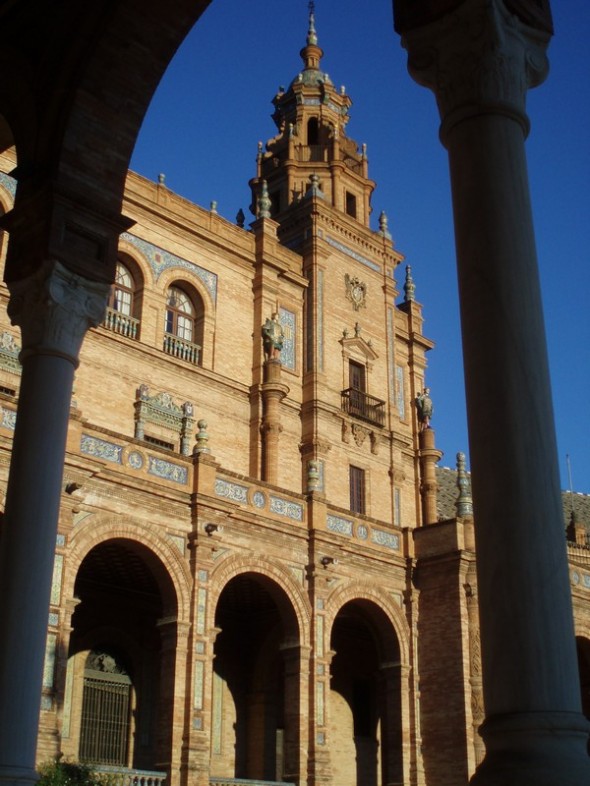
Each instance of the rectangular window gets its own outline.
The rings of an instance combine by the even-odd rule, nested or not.
[[[347,214],[355,219],[357,216],[357,203],[355,195],[347,191],[346,194],[346,202],[345,209]]]
[[[365,371],[365,367],[360,363],[353,361],[349,361],[349,387],[359,391],[366,392]]]
[[[365,472],[363,469],[350,465],[349,470],[350,502],[350,508],[351,512],[365,514]]]

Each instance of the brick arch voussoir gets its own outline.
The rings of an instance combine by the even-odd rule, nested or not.
[[[350,602],[361,600],[373,603],[377,609],[383,613],[390,625],[398,643],[401,665],[410,665],[410,639],[411,633],[403,611],[398,607],[393,599],[385,591],[378,588],[368,587],[360,582],[355,582],[345,586],[336,588],[327,599],[325,608],[327,625],[326,630],[327,641],[331,637],[334,624],[337,617],[343,606]]]
[[[76,87],[59,153],[59,169],[71,183],[75,181],[86,186],[85,193],[110,198],[112,206],[120,206],[130,158],[145,114],[160,80],[181,43],[207,6],[209,0],[170,0],[166,4],[156,0],[121,0],[107,8],[104,4],[101,25],[77,74],[70,76]],[[101,156],[96,156],[96,149],[104,151]]]
[[[211,589],[210,602],[208,606],[208,626],[211,630],[214,626],[216,609],[223,590],[232,579],[247,573],[257,574],[271,580],[282,590],[292,609],[298,627],[299,645],[304,646],[310,646],[310,624],[312,611],[308,596],[292,574],[285,569],[268,560],[259,557],[253,558],[236,556],[228,558],[217,567],[210,575],[210,585]]]
[[[81,564],[84,559],[93,548],[113,539],[122,539],[134,541],[146,547],[160,560],[175,591],[177,603],[177,616],[178,622],[190,623],[190,604],[192,580],[189,565],[173,543],[158,535],[142,524],[118,517],[100,518],[99,522],[92,515],[87,521],[75,526],[68,544],[66,568],[64,572],[64,592],[66,597],[73,597],[76,578]]]
[[[215,303],[210,293],[198,275],[183,267],[172,267],[159,274],[157,285],[164,298],[170,286],[179,283],[182,288],[183,283],[187,289],[195,293],[201,300],[205,315],[209,317],[215,313]]]
[[[145,256],[135,245],[124,238],[120,238],[118,246],[118,257],[127,257],[133,261],[143,279],[142,283],[145,288],[153,288],[155,281],[154,272]]]

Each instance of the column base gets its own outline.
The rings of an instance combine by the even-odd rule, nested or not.
[[[590,724],[581,713],[557,712],[536,712],[497,716],[485,721],[480,728],[480,733],[486,745],[486,755],[470,781],[471,786],[565,786],[587,786],[590,782],[590,758],[588,751]]]
[[[13,767],[0,765],[0,786],[34,786],[39,779],[38,773],[33,769],[21,767]]]

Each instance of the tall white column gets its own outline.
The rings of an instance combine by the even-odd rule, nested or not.
[[[0,629],[2,640],[0,651],[0,783],[22,786],[35,782],[35,759],[47,625],[67,430],[74,372],[83,338],[88,328],[99,323],[103,317],[109,288],[71,273],[58,263],[48,263],[31,278],[10,284],[9,316],[22,330],[22,376],[0,548]]]
[[[472,472],[481,628],[483,683],[486,718],[481,729],[487,752],[472,781],[476,784],[579,786],[590,783],[590,762],[586,750],[588,726],[581,710],[551,397],[524,143],[529,126],[525,110],[526,90],[546,78],[548,33],[526,26],[499,0],[464,0],[453,13],[404,34],[411,76],[435,92],[442,120],[441,139],[449,154],[455,225]]]

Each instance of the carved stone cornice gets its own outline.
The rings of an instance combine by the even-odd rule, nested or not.
[[[549,72],[546,50],[551,34],[528,26],[508,10],[503,0],[470,0],[430,24],[405,32],[402,42],[408,53],[408,71],[417,82],[433,90],[435,94],[441,119],[441,139],[445,145],[450,130],[459,122],[482,114],[498,114],[508,116],[520,123],[526,135],[530,126],[525,111],[525,98],[527,89],[540,84]]]
[[[48,261],[34,275],[8,284],[11,295],[7,310],[12,323],[21,326],[22,342],[21,360],[32,354],[46,354],[64,357],[77,367],[80,348],[86,332],[89,328],[98,325],[104,317],[110,287],[106,284],[88,280],[70,271],[58,262]]]

